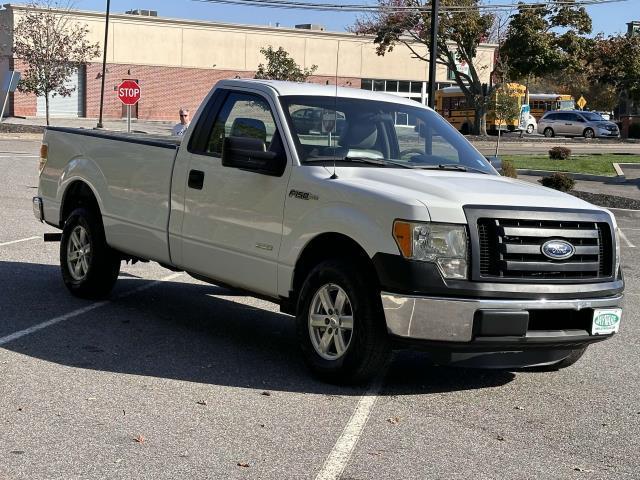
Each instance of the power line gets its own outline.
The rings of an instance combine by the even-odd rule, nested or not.
[[[290,9],[357,13],[381,11],[388,12],[406,12],[427,11],[431,8],[429,4],[418,6],[386,5],[358,4],[335,4],[297,1],[293,0],[193,0],[207,3],[226,4],[240,6],[250,6],[262,8],[281,9]],[[440,11],[458,12],[479,9],[487,11],[492,11],[518,9],[536,9],[544,7],[563,6],[585,6],[624,2],[629,0],[566,0],[521,3],[483,4],[473,6],[455,5],[440,6]]]

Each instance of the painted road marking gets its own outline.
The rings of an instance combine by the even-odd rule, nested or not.
[[[315,480],[338,480],[341,476],[350,459],[359,440],[380,392],[382,387],[383,374],[371,386],[359,400],[355,410],[351,416],[342,433],[329,454]]]
[[[104,301],[96,302],[84,307],[46,321],[28,328],[0,338],[0,346],[49,327],[99,308],[100,308],[112,302],[109,299]],[[127,297],[131,295],[151,288],[163,282],[170,281],[182,275],[182,273],[175,273],[141,286],[117,296],[116,299]]]
[[[40,239],[42,237],[38,236],[33,236],[35,237],[32,237],[16,240],[3,243],[0,243],[0,247],[11,245],[24,242]]]
[[[635,248],[635,246],[627,237],[622,230],[623,229],[618,228],[618,230],[620,234],[620,236],[624,241],[627,245],[627,246],[631,248]]]

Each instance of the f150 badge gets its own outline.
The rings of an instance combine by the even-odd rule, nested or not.
[[[318,195],[317,195],[307,192],[306,192],[293,189],[289,192],[289,197],[291,198],[295,198],[303,200],[317,200],[319,199]]]

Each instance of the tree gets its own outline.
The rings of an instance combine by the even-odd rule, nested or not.
[[[254,78],[261,79],[284,80],[298,82],[305,82],[309,76],[313,74],[317,69],[318,65],[313,65],[308,69],[302,69],[288,53],[281,47],[275,50],[270,46],[260,50],[267,60],[267,65],[260,63]]]
[[[499,156],[499,151],[501,132],[501,128],[503,124],[506,126],[508,122],[519,118],[520,112],[520,106],[519,99],[520,93],[506,82],[500,86],[495,92],[495,102],[492,109],[493,114],[496,120],[497,134],[498,134],[496,144],[495,156]]]
[[[59,95],[63,97],[70,96],[75,89],[65,86],[65,82],[78,68],[99,55],[99,43],[93,44],[87,40],[88,26],[72,22],[68,8],[63,8],[53,0],[47,0],[43,2],[29,4],[29,8],[16,24],[13,31],[13,53],[27,64],[27,69],[22,75],[22,79],[18,86],[19,91],[45,97],[46,113],[46,124],[50,125],[49,110],[49,101],[51,96]]]
[[[475,110],[474,128],[473,133],[486,135],[486,115],[495,87],[482,82],[480,76],[484,67],[478,67],[474,62],[480,43],[486,41],[493,32],[495,17],[492,13],[483,13],[479,8],[479,0],[441,0],[442,10],[440,14],[437,41],[438,52],[437,63],[446,66],[453,74],[457,85],[464,94],[468,105]],[[425,61],[429,61],[428,54],[418,52],[420,46],[425,45],[429,50],[431,25],[429,2],[421,0],[378,0],[379,8],[373,13],[358,19],[351,30],[358,34],[376,35],[374,41],[377,45],[377,54],[383,55],[399,44],[405,45],[410,51],[413,57]],[[448,6],[456,6],[451,10],[445,9]],[[469,70],[460,68],[463,63]],[[399,11],[398,7],[406,7]]]
[[[619,35],[606,38],[600,37],[596,38],[593,50],[593,62],[591,66],[593,74],[600,82],[612,86],[619,92],[625,91],[628,98],[635,101],[640,101],[640,37]]]
[[[501,54],[508,64],[512,78],[527,79],[534,77],[542,77],[559,72],[574,72],[583,70],[586,54],[592,41],[585,36],[591,32],[592,24],[591,19],[584,8],[570,3],[565,0],[561,3],[554,0],[547,3],[541,3],[539,8],[519,6],[516,14],[512,16],[505,38],[500,48]]]

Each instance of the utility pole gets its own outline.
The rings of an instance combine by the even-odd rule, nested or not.
[[[107,0],[106,9],[105,37],[104,43],[103,60],[101,83],[100,110],[99,108],[99,119],[97,124],[97,128],[102,129],[103,127],[103,111],[104,99],[105,83],[106,67],[107,57],[108,35],[109,27],[110,5],[110,0]]]
[[[431,27],[429,63],[429,83],[428,106],[434,109],[435,105],[436,79],[436,63],[438,48],[437,49],[438,27],[439,0],[431,0]]]

